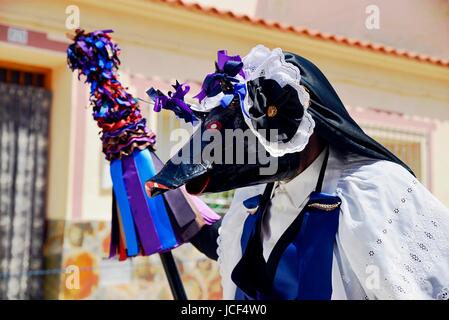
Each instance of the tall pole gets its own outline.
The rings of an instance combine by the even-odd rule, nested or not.
[[[187,300],[187,296],[175,261],[173,255],[171,251],[167,251],[159,254],[161,259],[168,282],[174,299],[183,301]]]

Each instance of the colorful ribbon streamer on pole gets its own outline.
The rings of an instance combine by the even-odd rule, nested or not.
[[[101,136],[103,151],[110,163],[110,169],[113,185],[113,210],[111,234],[110,257],[118,255],[120,260],[139,255],[147,255],[166,252],[189,240],[200,228],[202,224],[211,224],[220,218],[198,198],[194,197],[179,189],[151,198],[145,192],[145,182],[153,176],[162,166],[153,149],[156,139],[156,135],[146,127],[146,122],[141,113],[137,99],[127,92],[118,79],[117,70],[120,63],[119,57],[120,50],[110,37],[111,30],[97,31],[86,33],[82,30],[77,30],[72,43],[67,49],[68,65],[73,71],[78,70],[79,74],[85,76],[86,82],[90,84],[90,99],[93,110],[93,116],[101,130]],[[182,94],[180,86],[178,94]]]

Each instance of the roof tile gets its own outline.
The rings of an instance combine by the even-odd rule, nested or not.
[[[231,11],[221,10],[214,7],[206,7],[196,3],[186,3],[181,0],[152,0],[155,1],[162,2],[174,6],[181,7],[185,9],[221,17],[228,17],[240,21],[283,31],[291,32],[300,35],[305,35],[325,41],[330,41],[344,45],[352,46],[394,56],[402,57],[427,63],[448,67],[449,65],[449,60],[430,56],[425,54],[420,54],[396,48],[378,43],[373,43],[368,41],[364,41],[343,36],[330,34],[302,27],[287,25],[277,22],[270,21],[260,18],[253,18],[247,15],[242,15],[236,14]]]

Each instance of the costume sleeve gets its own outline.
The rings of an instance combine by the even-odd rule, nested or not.
[[[247,212],[242,203],[246,199],[257,194],[258,192],[263,191],[262,187],[257,186],[237,189],[228,211],[223,219],[217,221],[210,225],[205,225],[190,241],[197,249],[208,257],[214,260],[218,260],[220,250],[218,249],[220,240],[221,228],[223,220],[226,220],[224,233],[226,234],[233,235],[231,237],[225,236],[227,242],[239,243],[240,237],[238,234],[238,229],[243,227],[243,223],[247,216]],[[223,258],[223,255],[221,255],[220,263]]]
[[[190,241],[197,249],[211,259],[216,260],[218,259],[217,249],[218,245],[217,240],[219,234],[218,231],[221,225],[222,220],[218,220],[218,221],[210,225],[206,225],[202,227],[202,228]]]
[[[337,239],[337,248],[340,254],[340,269],[351,299],[351,293],[357,292],[357,287],[361,288],[367,299],[449,299],[449,210],[439,201],[414,177],[399,165],[386,161],[376,161],[368,160],[353,166],[344,172],[337,191],[342,200],[341,214]]]

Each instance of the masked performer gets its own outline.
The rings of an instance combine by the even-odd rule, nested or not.
[[[200,104],[193,111],[202,121],[200,127],[176,157],[192,149],[197,136],[211,130],[223,133],[228,129],[249,130],[277,164],[277,171],[268,174],[262,170],[266,164],[260,161],[239,163],[233,154],[234,163],[218,163],[200,157],[194,152],[180,163],[172,158],[159,173],[146,183],[147,191],[153,195],[185,185],[189,193],[216,192],[238,188],[230,208],[223,220],[204,227],[191,241],[198,249],[219,262],[225,299],[447,299],[449,295],[449,211],[415,177],[412,171],[394,155],[363,132],[349,114],[329,82],[318,68],[306,59],[294,54],[257,46],[243,59],[219,51],[215,72],[206,77],[199,95]],[[247,157],[259,152],[250,138],[241,142]],[[230,145],[223,142],[222,155],[229,154],[232,147],[240,147],[236,141]],[[200,151],[204,152],[208,144],[202,140]]]

